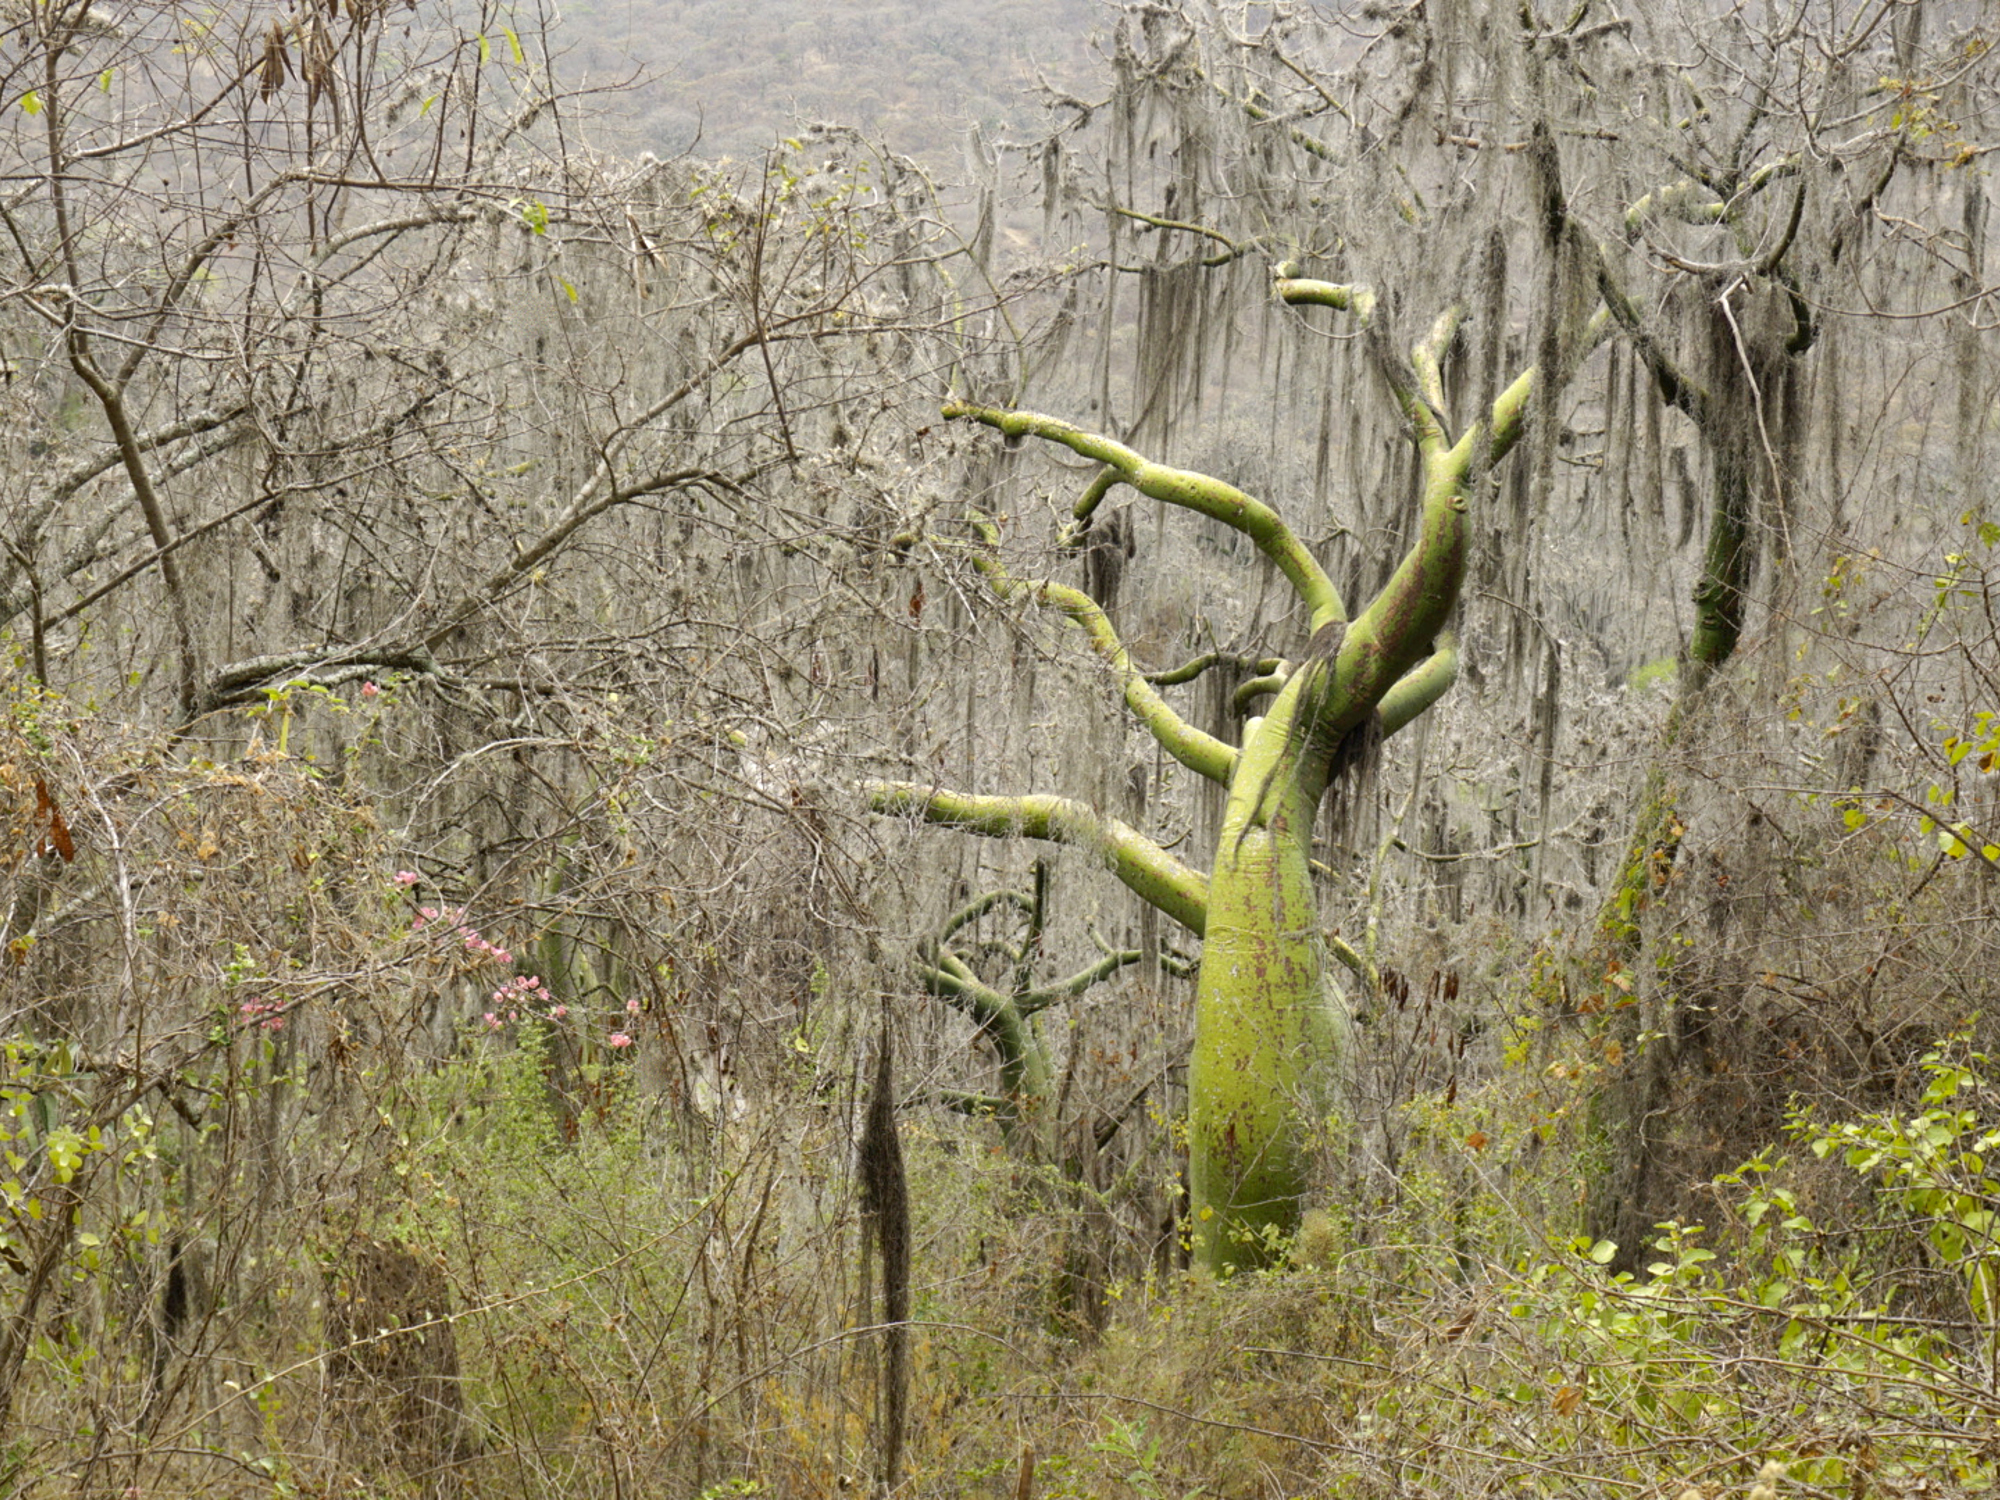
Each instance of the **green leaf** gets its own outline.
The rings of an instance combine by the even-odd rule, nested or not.
[[[525,62],[524,52],[517,33],[510,27],[502,27],[503,31],[509,42],[513,61],[517,66]]]
[[[40,116],[43,107],[37,91],[29,90],[23,96],[21,100],[21,106],[24,112],[31,116]]]
[[[487,64],[491,58],[491,49],[489,40],[482,32],[477,38],[481,66]]]
[[[577,290],[568,280],[559,277],[558,281],[567,296],[572,303],[576,303],[579,299]]]

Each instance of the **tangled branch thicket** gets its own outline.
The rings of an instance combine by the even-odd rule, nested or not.
[[[2000,830],[1989,172],[1997,141],[1992,20],[1977,4],[1118,4],[1090,92],[1050,91],[1034,138],[975,138],[966,186],[827,123],[742,166],[602,152],[550,38],[490,9],[320,5],[278,15],[55,0],[7,14],[0,56],[0,623],[0,1485],[17,1494],[837,1494],[884,1483],[894,1427],[902,1495],[1975,1494],[1991,1488],[2000,1312],[1993,997]],[[1065,449],[981,441],[938,408],[1070,427],[1265,501],[1345,599],[1372,599],[1416,535],[1423,423],[1458,433],[1528,367],[1551,373],[1506,469],[1473,472],[1455,683],[1312,836],[1310,882],[1355,1026],[1352,1064],[1306,1145],[1312,1186],[1276,1269],[1217,1282],[1189,1274],[1183,1169],[1197,944],[1104,868],[1145,845],[1191,912],[1224,799],[1131,718],[1154,700],[1226,751],[1311,649],[1311,621],[1242,527],[1166,504]],[[893,1341],[871,1313],[854,1163],[877,1045],[894,1047],[893,1127],[908,1183],[909,1304]]]

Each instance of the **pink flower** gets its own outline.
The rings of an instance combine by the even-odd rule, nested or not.
[[[418,872],[407,870],[398,870],[393,877],[393,881],[397,886],[407,888],[412,887],[419,883],[421,877]]]
[[[484,1023],[489,1030],[495,1031],[500,1030],[503,1024],[494,1013],[489,1011],[483,1015]]]
[[[548,1013],[551,1019],[558,1021],[566,1019],[569,1013],[568,1007],[564,1004],[557,1004],[550,1008]]]
[[[625,1008],[628,1014],[635,1015],[639,1014],[641,1008],[640,1001],[636,998],[632,998],[627,1000]]]
[[[277,1000],[258,997],[243,1002],[239,1007],[239,1013],[245,1020],[256,1024],[266,1031],[275,1031],[283,1028],[284,1003]]]
[[[607,1040],[607,1044],[614,1049],[621,1049],[629,1047],[633,1044],[632,1038],[628,1035],[621,1031],[612,1033]]]
[[[364,681],[360,690],[362,697],[370,699],[377,697],[380,692],[379,686],[374,681]]]

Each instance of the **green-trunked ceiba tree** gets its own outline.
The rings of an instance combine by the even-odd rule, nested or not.
[[[1249,686],[1271,698],[1234,747],[1188,723],[1134,664],[1106,612],[1083,591],[1057,582],[1016,579],[997,558],[995,527],[977,518],[974,563],[1000,599],[1033,601],[1066,615],[1121,679],[1126,706],[1175,760],[1226,789],[1225,812],[1207,877],[1127,825],[1075,800],[1047,794],[977,795],[910,783],[871,783],[872,807],[990,836],[1023,836],[1088,846],[1136,893],[1203,939],[1190,1084],[1190,1206],[1200,1261],[1216,1270],[1265,1264],[1297,1224],[1309,1176],[1308,1145],[1314,1120],[1322,1119],[1351,1048],[1348,1015],[1330,977],[1309,862],[1316,810],[1343,770],[1434,704],[1456,678],[1458,653],[1448,628],[1466,570],[1471,506],[1491,469],[1514,447],[1540,376],[1531,368],[1499,394],[1491,411],[1455,432],[1439,367],[1460,328],[1457,311],[1446,312],[1404,360],[1377,321],[1370,289],[1301,278],[1283,265],[1274,288],[1282,302],[1338,308],[1358,317],[1419,455],[1422,516],[1415,541],[1377,597],[1352,616],[1322,565],[1272,508],[1220,479],[1151,462],[1122,444],[1043,415],[952,401],[944,415],[990,425],[1012,442],[1032,435],[1104,466],[1075,507],[1074,541],[1114,485],[1205,515],[1244,534],[1294,588],[1311,624],[1306,650]],[[1601,318],[1565,352],[1568,369],[1601,329]]]

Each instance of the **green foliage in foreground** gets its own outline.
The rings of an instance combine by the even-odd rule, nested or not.
[[[1923,1479],[1938,1493],[1982,1493],[1995,1482],[1992,1183],[1987,1165],[2000,1115],[1982,1057],[1958,1046],[1932,1055],[1921,1109],[1824,1125],[1799,1117],[1797,1162],[1766,1153],[1717,1184],[1713,1225],[1663,1225],[1641,1277],[1605,1274],[1606,1243],[1530,1250],[1502,1201],[1460,1218],[1455,1242],[1440,1240],[1448,1130],[1426,1130],[1386,1214],[1310,1218],[1286,1269],[1218,1281],[1135,1267],[1111,1288],[1117,1315],[1096,1347],[1066,1337],[1050,1294],[1059,1224],[1019,1212],[1025,1189],[1002,1154],[981,1148],[993,1126],[906,1122],[922,1251],[916,1301],[911,1494],[1010,1493],[1026,1461],[1038,1496],[1460,1495],[1481,1482],[1524,1494],[1736,1492],[1890,1494]],[[422,1249],[447,1265],[474,1451],[463,1463],[485,1494],[819,1494],[868,1469],[871,1369],[840,1158],[805,1087],[782,1111],[702,1132],[668,1128],[623,1061],[595,1080],[597,1105],[569,1137],[552,1126],[541,1052],[531,1034],[518,1046],[477,1037],[460,1059],[409,1090],[383,1179],[402,1185],[344,1230]],[[258,1375],[238,1405],[170,1416],[177,1443],[136,1461],[141,1493],[319,1493],[355,1480],[404,1494],[400,1474],[330,1436],[313,1303],[331,1229],[292,1251],[301,1263],[243,1314],[217,1364]],[[19,1493],[62,1494],[93,1436],[54,1424],[64,1388],[136,1403],[144,1372],[112,1351],[50,1337],[33,1354],[38,1392]],[[111,1260],[79,1257],[66,1270],[81,1290],[114,1287]]]

